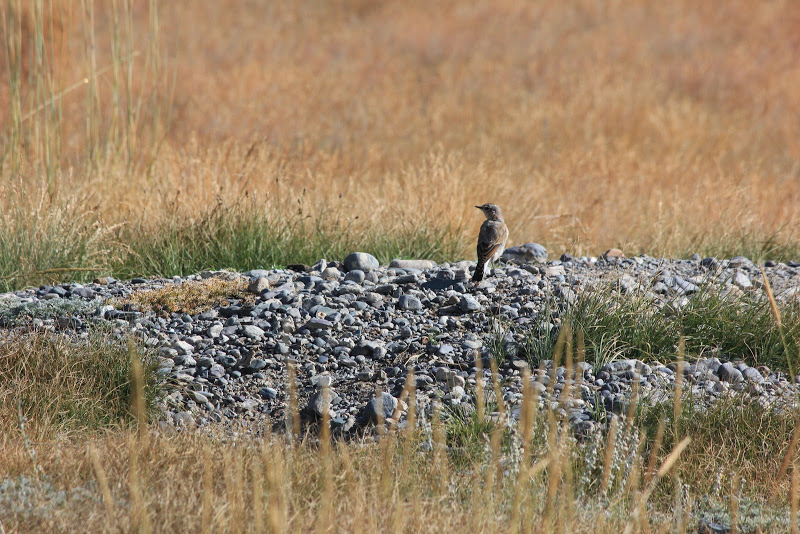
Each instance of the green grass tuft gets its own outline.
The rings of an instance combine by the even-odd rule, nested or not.
[[[556,340],[543,324],[553,322],[562,327],[567,323],[578,338],[582,336],[587,361],[598,367],[613,360],[631,358],[669,362],[678,359],[678,340],[684,339],[687,357],[715,356],[729,360],[741,359],[750,366],[765,365],[777,370],[787,371],[796,368],[800,354],[800,309],[787,303],[778,304],[783,330],[782,336],[766,295],[757,291],[740,294],[726,294],[711,281],[707,287],[688,298],[688,304],[673,300],[662,307],[657,304],[653,295],[646,292],[619,293],[612,283],[588,290],[571,305],[556,313],[555,305],[545,306],[544,317],[533,327],[517,332],[521,355],[528,358],[534,367],[543,359],[551,359]],[[497,353],[503,352],[498,344]]]

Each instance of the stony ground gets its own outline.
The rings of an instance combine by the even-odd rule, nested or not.
[[[643,291],[655,306],[684,306],[704,284],[716,283],[726,295],[759,290],[763,283],[760,269],[746,258],[669,260],[643,256],[626,258],[614,249],[597,258],[563,256],[557,261],[546,262],[546,252],[538,245],[530,244],[507,251],[507,261],[477,286],[469,280],[474,261],[435,265],[427,261],[396,260],[383,267],[370,254],[353,253],[342,262],[319,261],[316,265],[242,273],[210,272],[169,279],[97,280],[91,284],[63,284],[0,294],[0,321],[6,336],[35,327],[84,338],[96,324],[106,325],[118,335],[133,334],[159,355],[159,372],[170,384],[162,426],[192,427],[220,421],[284,423],[289,407],[288,369],[291,362],[296,369],[298,403],[305,421],[315,421],[329,408],[334,433],[350,433],[371,425],[379,412],[403,425],[405,403],[399,399],[409,371],[414,371],[418,410],[427,410],[436,401],[468,412],[474,409],[476,380],[481,377],[491,390],[490,355],[499,351],[505,356],[500,363],[502,397],[516,414],[522,397],[522,376],[531,361],[523,357],[517,332],[530,328],[558,332],[558,312],[592,287],[622,293]],[[602,364],[580,363],[574,382],[563,367],[552,369],[552,361],[542,360],[531,370],[541,405],[549,402],[580,436],[606,425],[614,413],[624,414],[632,394],[658,401],[675,389],[676,365],[623,359]],[[798,385],[784,374],[712,356],[689,362],[683,368],[685,387],[706,403],[733,394],[771,406],[795,406]],[[191,315],[183,313],[160,314],[129,303],[132,295],[216,279],[245,281],[248,288],[241,297]],[[766,262],[765,269],[778,299],[797,299],[800,292],[800,264]],[[566,386],[574,390],[573,398],[559,404],[554,403]]]

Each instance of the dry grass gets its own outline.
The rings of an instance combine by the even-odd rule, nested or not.
[[[699,409],[684,395],[654,407],[631,408],[626,420],[613,420],[609,431],[578,441],[555,411],[570,406],[579,388],[566,387],[554,407],[541,408],[532,387],[524,387],[518,425],[507,425],[510,407],[498,402],[497,366],[492,365],[492,382],[483,391],[486,410],[481,415],[416,408],[412,376],[406,385],[415,425],[401,430],[395,427],[359,438],[330,442],[330,434],[307,429],[302,440],[270,433],[271,422],[260,427],[232,424],[187,432],[145,423],[153,369],[121,357],[107,339],[96,338],[81,350],[48,334],[35,334],[0,347],[3,403],[0,466],[0,521],[9,532],[69,531],[79,524],[87,531],[174,531],[245,532],[344,531],[442,532],[462,528],[477,532],[694,532],[702,520],[738,527],[740,532],[783,531],[796,522],[798,439],[800,423],[797,415],[734,400],[721,402],[710,410]],[[102,425],[64,425],[64,407],[86,398],[96,414],[106,412]],[[575,379],[571,343],[560,342],[555,358],[565,363],[568,377]],[[104,366],[131,361],[135,364],[118,364],[115,377],[102,376]],[[22,398],[19,417],[8,400]],[[300,422],[295,403],[290,418]]]
[[[255,300],[255,295],[247,291],[247,281],[243,279],[210,278],[205,280],[185,282],[179,285],[168,285],[158,289],[136,291],[124,299],[117,299],[116,306],[132,305],[143,312],[152,311],[159,315],[168,317],[172,313],[178,313],[194,315],[218,306],[227,306],[234,300],[246,304],[253,304]]]
[[[13,335],[3,335],[0,342],[0,432],[12,440],[20,439],[20,431],[36,438],[94,429],[123,426],[130,422],[129,415],[134,390],[131,379],[131,366],[134,359],[143,359],[148,376],[146,387],[146,406],[153,410],[159,389],[155,372],[157,363],[152,353],[143,352],[132,340],[120,339],[98,330],[81,339],[72,339],[41,330],[33,330],[26,333],[17,332]]]
[[[308,435],[299,443],[269,433],[270,424],[260,428],[219,427],[196,432],[160,431],[139,423],[137,432],[121,428],[99,433],[38,432],[35,441],[23,430],[0,436],[4,453],[0,458],[0,518],[8,532],[68,531],[78,524],[88,531],[141,531],[276,532],[315,531],[368,532],[439,532],[462,528],[477,532],[694,532],[700,520],[736,523],[742,532],[785,530],[790,522],[789,510],[797,496],[796,476],[778,465],[796,466],[799,452],[785,443],[800,428],[796,415],[768,416],[756,406],[730,404],[707,414],[676,402],[679,420],[670,421],[671,404],[649,411],[652,422],[614,422],[609,434],[577,442],[551,409],[540,409],[531,388],[526,388],[519,428],[503,426],[505,406],[495,406],[500,415],[489,419],[421,413],[419,431],[384,431],[379,439],[328,442],[329,434]],[[134,413],[142,414],[141,395],[133,395]],[[569,392],[558,400],[561,407],[571,402]],[[740,431],[730,433],[732,418]],[[474,451],[465,456],[464,446]]]
[[[254,2],[118,2],[116,10],[89,2],[85,11],[73,2],[42,1],[42,29],[37,35],[36,10],[30,7],[20,26],[19,66],[0,72],[19,81],[14,92],[2,86],[5,156],[0,187],[4,213],[12,205],[33,206],[42,217],[77,198],[83,215],[104,229],[120,222],[154,234],[176,215],[189,220],[221,199],[226,205],[250,196],[274,211],[313,216],[331,205],[342,206],[352,229],[398,228],[398,222],[414,218],[434,227],[445,221],[471,238],[481,218],[472,206],[490,199],[504,207],[514,243],[537,240],[555,252],[597,253],[610,246],[667,255],[695,251],[758,256],[796,255],[800,199],[798,102],[800,5],[784,1],[644,2],[597,1],[524,3],[508,0],[464,4],[457,2],[298,2],[262,5]]]

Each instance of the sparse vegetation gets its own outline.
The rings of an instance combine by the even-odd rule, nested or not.
[[[329,444],[327,435],[307,436],[299,443],[269,434],[270,424],[259,429],[263,435],[233,433],[231,428],[207,432],[117,431],[87,436],[88,440],[25,441],[3,434],[3,478],[0,508],[5,527],[17,530],[61,530],[78,522],[93,531],[120,524],[124,530],[141,530],[143,524],[166,530],[190,528],[247,532],[307,530],[334,524],[343,530],[439,531],[469,525],[474,531],[518,530],[587,532],[695,530],[702,521],[722,520],[745,531],[787,530],[793,523],[788,511],[798,494],[791,482],[799,452],[791,446],[798,422],[795,414],[774,415],[756,404],[725,403],[710,411],[698,410],[694,405],[663,403],[641,410],[635,420],[613,422],[609,432],[578,442],[552,408],[541,409],[529,390],[522,401],[519,425],[506,426],[494,414],[507,412],[508,406],[470,414],[451,414],[441,419],[430,412],[420,413],[422,431],[390,431],[379,438]],[[731,420],[741,427],[741,433],[729,432]]]
[[[42,330],[0,337],[0,381],[4,385],[0,390],[0,429],[7,439],[18,439],[20,428],[27,429],[28,435],[50,439],[59,434],[118,427],[123,428],[132,422],[131,409],[133,398],[132,363],[135,359],[141,362],[145,386],[144,391],[145,406],[152,414],[160,389],[161,381],[156,374],[158,362],[153,354],[143,350],[132,340],[117,339],[98,330],[85,339],[71,339]],[[22,418],[27,423],[22,428]]]
[[[645,290],[623,293],[611,282],[583,292],[571,306],[563,306],[559,313],[554,314],[555,304],[546,304],[533,326],[511,329],[518,353],[537,367],[542,359],[551,359],[556,346],[555,337],[548,325],[568,326],[582,340],[586,361],[598,367],[617,359],[630,358],[668,363],[679,358],[679,341],[683,339],[688,357],[714,356],[728,360],[741,360],[752,366],[763,365],[786,371],[797,368],[800,361],[800,309],[795,302],[775,304],[781,317],[783,334],[778,326],[769,300],[762,291],[737,294],[724,292],[723,288],[711,284],[689,297],[675,297],[665,304],[656,301],[662,298]],[[500,359],[506,356],[507,346],[497,340],[492,352]],[[501,339],[507,330],[502,330],[497,339]]]
[[[167,317],[172,313],[178,313],[194,315],[210,309],[215,306],[230,304],[233,300],[245,304],[253,304],[256,295],[247,292],[247,281],[243,279],[210,278],[205,280],[184,282],[178,285],[167,285],[160,289],[134,292],[127,298],[118,300],[115,304],[119,306],[131,305],[143,312],[152,311],[159,315]]]
[[[800,260],[800,100],[797,80],[799,3],[737,0],[649,2],[363,2],[252,2],[9,0],[0,7],[0,291],[59,281],[87,281],[104,274],[119,277],[184,275],[206,269],[245,269],[340,258],[359,248],[385,261],[400,256],[449,260],[472,256],[479,216],[471,206],[490,200],[503,207],[514,244],[537,240],[552,253],[596,254],[611,246],[654,255],[745,255],[753,259]],[[641,407],[635,421],[586,443],[574,440],[551,410],[527,411],[518,430],[505,427],[482,403],[475,412],[446,414],[425,433],[406,432],[329,445],[310,435],[301,444],[252,430],[223,428],[213,432],[172,432],[145,425],[141,401],[153,412],[158,388],[153,354],[99,331],[77,341],[36,330],[0,341],[0,531],[231,531],[448,531],[683,532],[720,518],[741,532],[798,530],[798,416],[751,404],[722,404],[708,412],[690,404]],[[797,365],[800,328],[799,310],[781,307],[782,336],[766,300],[745,295],[741,304],[710,292],[671,312],[654,312],[645,296],[587,294],[558,317],[576,333],[575,347],[596,365],[620,357],[674,359],[684,338],[688,358],[707,349],[786,370]],[[242,292],[217,281],[131,297],[146,310],[189,313]],[[519,346],[535,365],[562,350],[548,326],[519,333]],[[59,303],[60,310],[1,304],[1,321],[26,327],[39,313],[73,315],[73,303]],[[143,360],[143,389],[132,388],[131,363]]]

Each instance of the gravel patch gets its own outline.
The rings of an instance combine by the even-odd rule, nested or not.
[[[611,283],[620,293],[647,292],[655,307],[682,306],[705,286],[717,285],[724,295],[763,290],[761,270],[746,258],[699,258],[671,260],[640,256],[627,258],[614,248],[599,258],[564,256],[550,263],[542,246],[528,243],[505,255],[506,261],[476,287],[469,280],[474,261],[437,264],[424,260],[397,260],[383,267],[368,253],[352,253],[342,262],[322,260],[307,270],[256,270],[245,273],[207,272],[185,277],[120,281],[107,277],[90,284],[62,284],[0,294],[0,336],[35,328],[81,337],[100,324],[121,336],[132,334],[159,355],[168,385],[163,424],[186,428],[229,420],[247,423],[283,422],[289,407],[288,365],[296,368],[298,405],[304,419],[317,421],[327,412],[334,432],[352,432],[399,414],[402,421],[407,407],[400,397],[409,370],[414,372],[418,411],[430,410],[434,403],[474,408],[475,383],[481,378],[491,391],[490,355],[498,340],[493,326],[498,318],[522,329],[542,326],[541,314],[547,305],[566,306],[588,289]],[[673,363],[620,360],[601,365],[579,364],[573,377],[546,359],[534,370],[514,353],[520,341],[511,334],[499,341],[508,355],[500,364],[501,392],[513,415],[519,414],[525,372],[530,372],[541,407],[553,405],[567,386],[574,391],[574,398],[557,408],[579,436],[593,433],[608,424],[613,414],[625,414],[633,395],[653,403],[669,399],[680,370],[683,387],[704,404],[737,395],[772,409],[797,408],[797,381],[782,373],[722,357],[705,357],[686,363],[681,370]],[[193,315],[173,313],[167,317],[118,303],[135,292],[175,287],[209,278],[242,279],[254,302],[234,300]],[[800,264],[766,262],[766,272],[778,300],[800,300]]]

